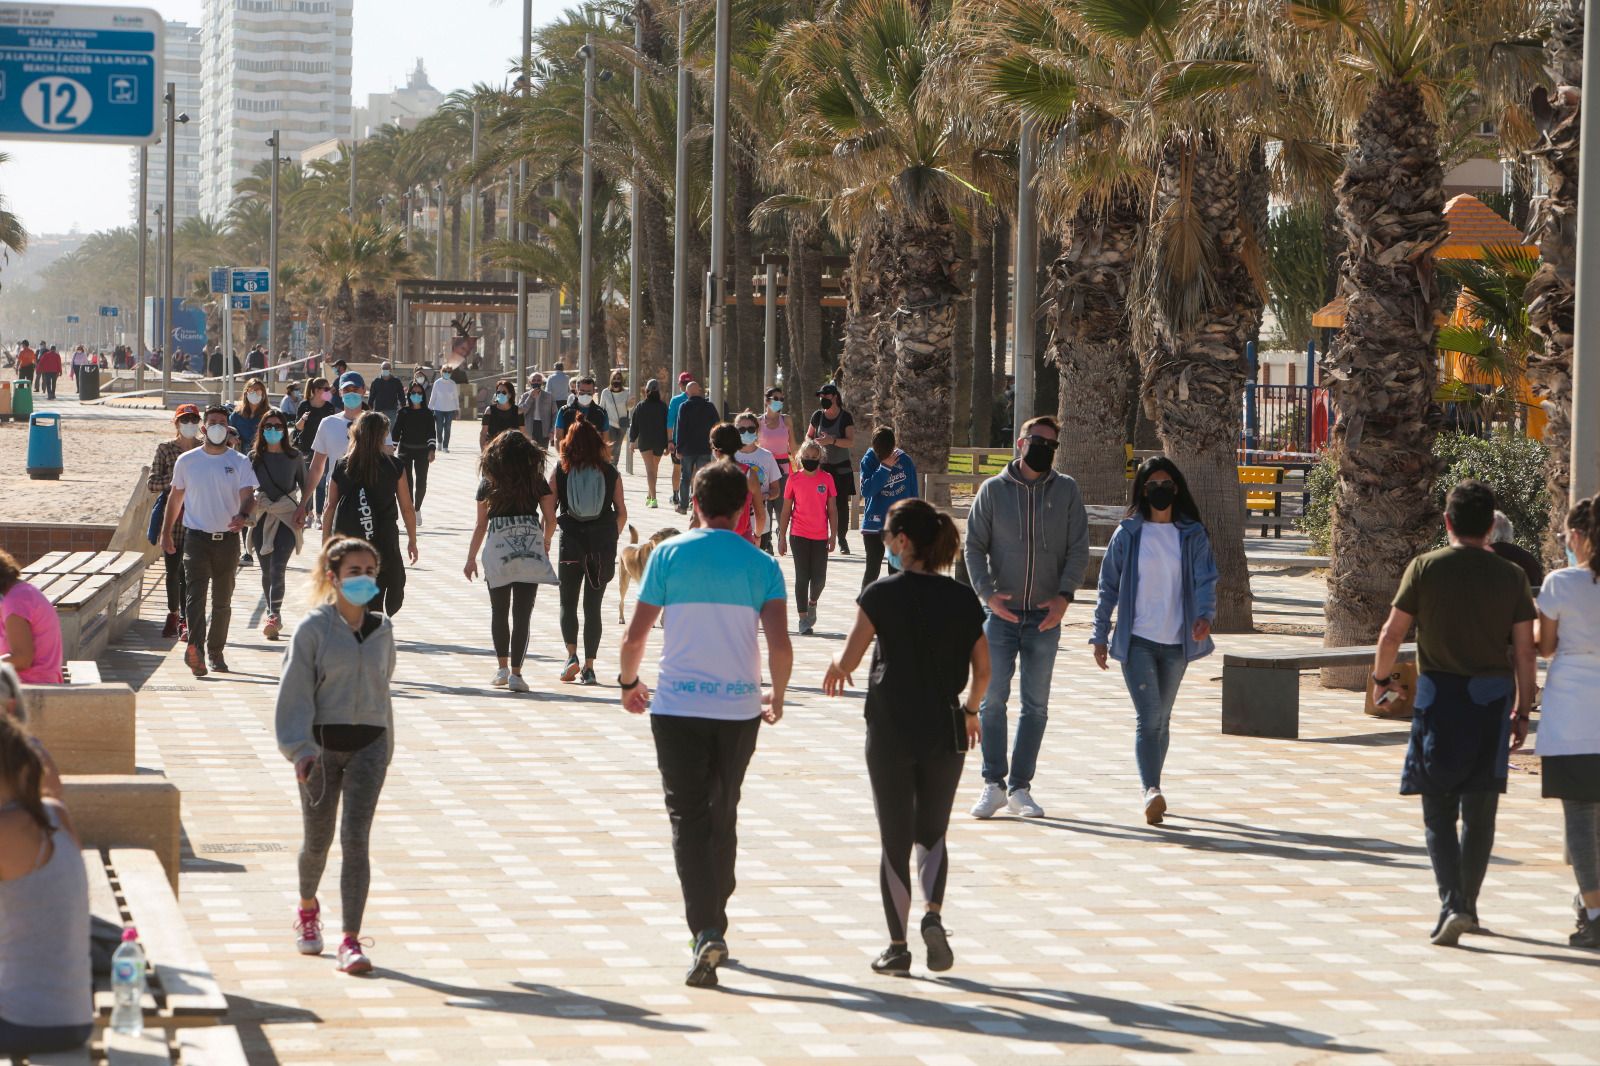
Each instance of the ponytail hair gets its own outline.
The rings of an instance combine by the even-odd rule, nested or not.
[[[909,498],[895,503],[888,512],[883,533],[905,536],[912,544],[916,560],[929,571],[943,572],[951,568],[960,549],[960,539],[955,523],[949,515],[920,498]]]
[[[335,536],[323,548],[313,569],[313,602],[317,604],[332,604],[338,601],[338,590],[328,575],[337,572],[348,555],[360,553],[370,554],[381,569],[382,561],[380,553],[371,543],[357,537]]]
[[[1569,530],[1582,534],[1586,538],[1590,551],[1590,556],[1587,564],[1593,576],[1592,581],[1600,582],[1600,538],[1600,497],[1592,497],[1579,501],[1568,514],[1566,525]]]
[[[44,809],[43,800],[44,764],[26,727],[17,719],[0,714],[0,779],[11,793],[15,804],[26,813],[42,830],[49,831],[54,828]]]

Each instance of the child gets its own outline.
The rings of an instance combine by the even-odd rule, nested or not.
[[[393,713],[389,689],[397,660],[390,618],[367,607],[378,594],[379,556],[371,544],[357,538],[334,536],[325,544],[314,572],[314,598],[318,605],[298,625],[283,667],[276,707],[276,731],[280,750],[293,764],[300,787],[305,837],[299,856],[300,900],[296,924],[298,951],[319,956],[323,948],[317,891],[331,844],[339,803],[343,796],[341,899],[344,936],[337,953],[338,970],[351,974],[369,973],[372,968],[359,937],[370,877],[368,847],[371,825],[393,750]]]

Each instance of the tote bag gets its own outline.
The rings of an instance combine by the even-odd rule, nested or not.
[[[482,568],[488,584],[492,589],[518,582],[554,585],[558,583],[558,577],[545,552],[543,530],[536,516],[530,515],[489,517],[487,534],[482,551]]]

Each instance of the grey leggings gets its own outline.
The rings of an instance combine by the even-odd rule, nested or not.
[[[374,815],[387,772],[390,739],[387,733],[355,752],[322,751],[312,769],[307,781],[300,783],[305,841],[299,854],[299,878],[301,899],[315,898],[332,842],[341,794],[344,802],[344,816],[339,827],[342,856],[341,880],[342,930],[354,934],[360,931],[370,883],[369,838]]]
[[[1600,802],[1563,799],[1563,806],[1567,849],[1580,891],[1586,894],[1600,891]]]

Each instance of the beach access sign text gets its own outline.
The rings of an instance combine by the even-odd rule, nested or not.
[[[0,2],[0,139],[149,145],[158,137],[163,116],[163,20],[148,8]]]

